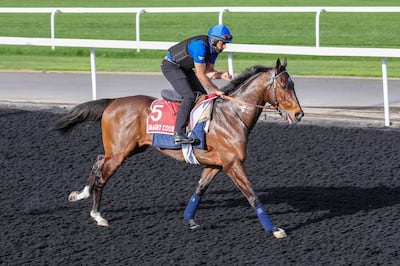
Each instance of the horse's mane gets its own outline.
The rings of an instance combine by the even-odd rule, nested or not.
[[[266,67],[258,65],[255,65],[244,70],[242,73],[221,89],[225,94],[228,94],[233,91],[240,85],[242,84],[251,77],[261,72],[265,72],[270,70],[273,68],[269,67]]]

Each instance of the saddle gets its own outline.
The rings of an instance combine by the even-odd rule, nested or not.
[[[182,102],[182,98],[175,90],[169,89],[165,89],[161,91],[161,97],[166,100],[170,102],[175,102],[180,104]],[[195,106],[199,104],[206,99],[210,98],[215,96],[215,94],[204,94],[196,93],[196,99]]]
[[[176,115],[182,100],[181,96],[177,94],[174,90],[167,89],[161,91],[161,96],[162,98],[154,100],[150,106],[151,110],[147,120],[147,133],[153,134],[153,146],[162,148],[175,149],[180,149],[181,145],[174,145],[173,136],[175,127]],[[208,129],[208,123],[211,117],[212,104],[217,95],[213,94],[203,95],[205,94],[198,94],[195,105],[191,112],[188,127],[189,135],[194,134],[195,138],[200,140],[200,144],[192,147],[206,149],[205,142],[205,133]]]

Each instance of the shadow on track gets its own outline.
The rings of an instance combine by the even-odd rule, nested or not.
[[[306,224],[300,224],[291,228],[291,230],[301,229],[302,226],[320,222],[326,219],[330,219],[336,217],[351,215],[361,212],[369,212],[378,209],[400,205],[400,187],[392,188],[382,186],[371,188],[345,187],[326,188],[318,187],[300,187],[278,188],[267,191],[268,195],[262,193],[260,198],[271,204],[279,204],[283,203],[287,204],[297,211],[305,213],[312,212],[327,211],[323,215],[312,220],[308,220]]]

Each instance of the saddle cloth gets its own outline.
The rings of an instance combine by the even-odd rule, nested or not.
[[[154,100],[151,106],[151,112],[147,119],[147,133],[153,134],[153,146],[156,147],[170,149],[181,149],[181,145],[175,145],[173,138],[174,131],[177,112],[180,104],[179,102],[173,102],[162,98]],[[188,126],[188,135],[196,139],[201,140],[199,144],[192,147],[195,148],[206,149],[205,134],[208,130],[209,123],[211,116],[212,108],[212,104],[217,95],[211,94],[206,96],[206,98],[198,103],[192,110],[190,116],[190,120]]]

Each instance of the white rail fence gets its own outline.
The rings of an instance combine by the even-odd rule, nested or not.
[[[400,58],[400,49],[376,48],[352,48],[320,47],[319,36],[319,24],[321,13],[326,12],[348,12],[355,13],[360,12],[383,13],[387,12],[396,13],[400,12],[400,7],[193,7],[189,8],[183,7],[177,8],[0,8],[0,13],[46,13],[50,14],[51,33],[49,38],[10,37],[0,36],[0,45],[21,45],[61,47],[78,47],[90,49],[90,54],[92,85],[92,96],[95,100],[97,96],[96,77],[95,48],[134,49],[165,50],[177,42],[168,42],[140,41],[140,15],[144,13],[218,13],[218,21],[221,25],[223,21],[223,14],[227,12],[255,13],[294,12],[316,12],[315,27],[316,37],[315,46],[294,46],[272,45],[238,44],[229,44],[225,50],[228,54],[228,60],[229,72],[233,75],[233,52],[275,54],[299,55],[320,56],[338,56],[361,57],[380,57],[382,62],[383,97],[385,126],[390,126],[390,112],[388,88],[387,63],[387,58]],[[59,13],[136,13],[136,41],[118,40],[78,39],[64,39],[55,37],[55,15]]]

